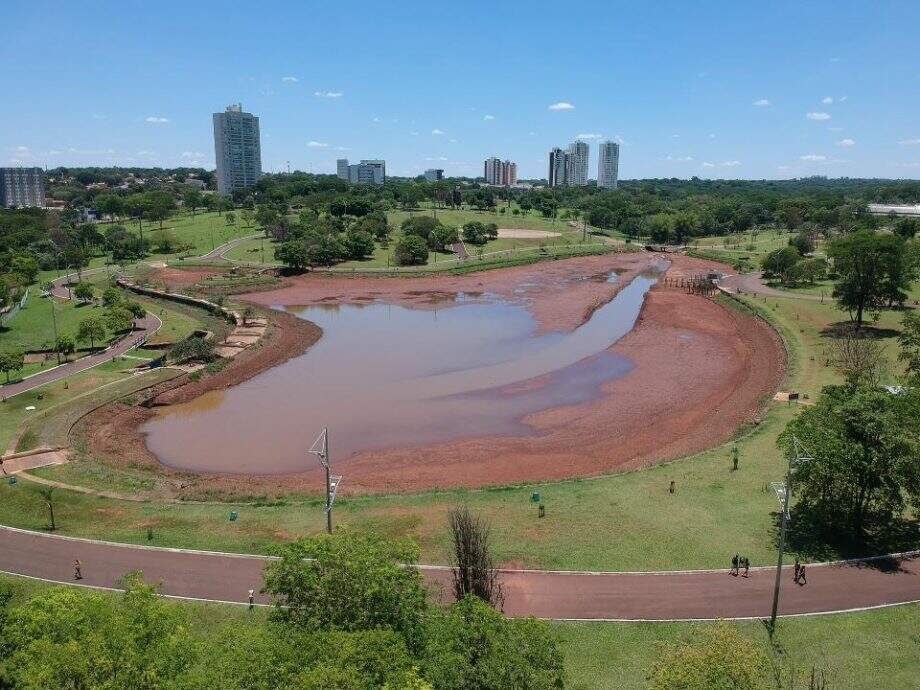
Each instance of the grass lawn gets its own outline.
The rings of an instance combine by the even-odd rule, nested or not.
[[[55,330],[51,312],[53,299],[41,297],[39,289],[33,288],[24,307],[0,329],[0,349],[32,351],[48,349],[53,346]],[[101,306],[79,303],[73,300],[65,302],[54,300],[55,319],[59,335],[69,335],[75,338],[80,321],[90,315],[100,315],[104,312]],[[90,345],[88,343],[77,343],[81,347]]]
[[[813,665],[826,670],[830,688],[846,688],[850,690],[907,690],[915,687],[920,657],[920,605],[913,604],[867,612],[803,618],[780,619],[772,644],[760,622],[732,623],[746,636],[755,641],[780,669],[796,668],[800,674],[810,672]],[[567,687],[573,690],[639,690],[646,687],[646,674],[665,646],[690,641],[712,623],[550,623],[563,651],[567,673]],[[171,602],[170,606],[181,607],[189,617],[192,633],[201,640],[220,644],[232,638],[240,626],[265,622],[268,609],[248,610],[244,607],[198,602]],[[0,588],[13,593],[12,606],[21,605],[50,586],[43,582],[0,574]]]
[[[188,246],[183,251],[169,254],[158,253],[156,249],[157,238],[160,231],[159,223],[144,223],[143,235],[152,241],[151,255],[144,260],[162,260],[174,258],[178,256],[198,256],[209,252],[226,242],[258,232],[258,227],[245,225],[240,218],[240,213],[236,212],[237,221],[232,225],[226,225],[225,215],[220,215],[216,212],[199,212],[194,216],[184,213],[177,214],[163,222],[163,230],[173,236],[178,243]],[[122,225],[134,232],[138,231],[137,222],[123,222]]]

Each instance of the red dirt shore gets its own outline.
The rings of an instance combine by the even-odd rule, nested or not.
[[[785,352],[780,338],[765,322],[704,297],[661,286],[651,289],[634,330],[610,348],[633,361],[634,369],[624,377],[604,385],[602,397],[588,403],[545,410],[522,420],[536,431],[533,436],[472,438],[453,442],[362,453],[342,462],[337,469],[348,475],[347,493],[368,493],[509,484],[604,474],[676,458],[726,441],[741,424],[755,420],[764,402],[779,386],[785,369]],[[283,288],[242,297],[262,305],[287,306],[327,303],[357,303],[379,300],[422,308],[445,307],[461,292],[474,299],[491,294],[526,305],[544,330],[570,331],[585,321],[592,311],[659,258],[648,254],[621,254],[565,260],[469,275],[410,278],[354,278],[310,275],[286,279]],[[159,465],[158,472],[182,478],[183,495],[266,495],[320,489],[321,477],[317,471],[285,476],[181,475]],[[138,413],[127,409],[124,416],[93,428],[91,449],[124,458],[124,442],[131,446],[130,458],[149,466],[154,460],[137,431]],[[722,268],[716,263],[670,255],[669,275],[687,275]],[[157,402],[176,402],[204,391],[188,386]],[[617,283],[605,282],[612,269],[621,275]],[[234,383],[246,379],[245,371],[234,375]]]

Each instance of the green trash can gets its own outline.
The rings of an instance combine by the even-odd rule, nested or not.
[[[541,500],[541,496],[539,492],[533,492],[531,497],[531,501],[534,503],[539,503]]]
[[[17,477],[13,476],[10,476],[8,481],[9,485],[13,485],[17,484]]]
[[[238,511],[234,510],[230,512],[229,517],[230,522],[236,522],[238,519]]]

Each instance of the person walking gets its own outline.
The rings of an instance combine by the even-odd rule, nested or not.
[[[807,581],[805,575],[805,566],[801,564],[799,568],[798,583],[801,587],[807,584]]]
[[[74,580],[79,580],[83,579],[81,562],[77,559],[73,563],[74,573]]]
[[[254,607],[254,592],[253,588],[248,590],[248,596],[249,608],[251,611]]]
[[[737,553],[732,557],[731,564],[731,569],[730,574],[734,576],[738,576],[739,562],[739,556]]]
[[[742,559],[742,566],[744,570],[743,577],[748,579],[749,573],[750,563],[748,557],[744,556]]]
[[[798,584],[799,581],[801,565],[797,556],[794,563],[794,582]]]

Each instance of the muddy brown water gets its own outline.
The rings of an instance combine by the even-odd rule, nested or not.
[[[208,473],[285,474],[315,469],[316,459],[305,452],[325,426],[329,429],[332,458],[337,470],[347,474],[347,458],[359,452],[435,443],[470,437],[530,435],[534,431],[522,420],[532,413],[563,405],[580,404],[601,395],[601,384],[626,374],[632,367],[630,360],[607,351],[611,345],[632,329],[656,274],[646,274],[636,278],[575,331],[537,335],[537,324],[525,306],[496,299],[474,300],[460,296],[447,309],[423,310],[374,302],[358,305],[326,304],[288,310],[321,326],[324,335],[309,351],[228,390],[209,392],[190,402],[163,408],[143,427],[149,448],[165,464],[176,469]]]

